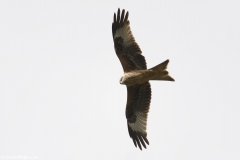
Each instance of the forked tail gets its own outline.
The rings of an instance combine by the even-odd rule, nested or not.
[[[155,72],[155,76],[149,80],[160,80],[171,81],[175,81],[172,77],[168,75],[167,66],[169,62],[169,60],[167,60],[158,65],[148,70],[151,70]]]

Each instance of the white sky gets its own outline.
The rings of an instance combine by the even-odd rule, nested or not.
[[[197,0],[115,1],[52,1],[46,0],[30,1],[0,1],[0,130],[0,153],[1,159],[13,158],[19,156],[42,160],[91,159],[104,160],[109,159],[150,160],[210,160],[214,159],[227,160],[240,160],[240,102],[239,98],[240,64],[240,0]],[[125,109],[127,94],[126,87],[119,84],[119,80],[123,73],[122,67],[114,51],[111,27],[114,13],[120,7],[130,12],[129,18],[133,34],[142,50],[149,68],[170,58],[168,70],[176,82],[169,82],[157,81],[151,82],[152,90],[152,97],[147,129],[150,144],[146,150],[141,151],[135,147],[128,133],[125,115]]]

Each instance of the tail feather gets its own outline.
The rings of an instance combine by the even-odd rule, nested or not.
[[[151,70],[155,72],[156,73],[154,77],[149,80],[160,80],[171,81],[175,81],[169,74],[168,76],[167,66],[169,62],[169,60],[167,60],[158,65],[148,70]]]

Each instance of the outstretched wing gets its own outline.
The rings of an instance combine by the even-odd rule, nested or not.
[[[150,83],[148,82],[143,83],[143,84],[135,86],[127,86],[128,95],[127,99],[126,114],[128,128],[129,134],[133,141],[135,146],[137,147],[137,146],[142,150],[141,144],[145,149],[146,147],[146,142],[149,146],[149,143],[147,137],[146,127],[147,123],[147,117],[149,109],[151,98],[151,90]]]
[[[128,19],[128,11],[125,16],[125,12],[124,8],[121,15],[120,10],[121,9],[118,9],[117,18],[115,12],[114,15],[114,21],[112,25],[112,31],[114,43],[115,50],[118,57],[122,65],[124,72],[127,72],[135,70],[140,70],[147,69],[145,58],[140,54],[142,53],[132,34],[130,27],[130,23]]]

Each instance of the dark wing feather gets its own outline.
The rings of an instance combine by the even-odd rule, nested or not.
[[[149,146],[149,143],[147,137],[146,127],[147,123],[147,117],[149,109],[151,98],[151,90],[150,83],[148,82],[143,83],[143,84],[135,86],[127,86],[128,96],[127,100],[126,113],[127,122],[129,134],[133,141],[136,147],[138,146],[141,150],[142,150],[141,144],[145,149],[146,147],[146,142]]]
[[[132,34],[130,27],[130,23],[128,19],[128,11],[125,16],[125,10],[122,10],[122,14],[120,13],[120,9],[118,9],[117,18],[115,13],[114,15],[114,21],[112,25],[112,31],[114,43],[115,50],[118,57],[122,65],[124,72],[127,72],[135,70],[142,70],[147,69],[145,58],[140,54],[142,53]]]

